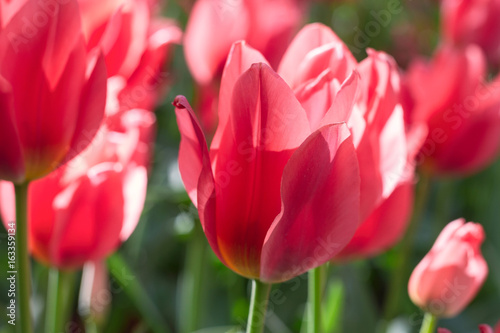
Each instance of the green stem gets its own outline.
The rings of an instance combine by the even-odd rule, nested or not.
[[[257,280],[252,280],[252,287],[251,300],[246,332],[247,333],[259,333],[263,332],[265,321],[268,302],[268,297],[272,284],[267,284]]]
[[[85,333],[98,333],[99,331],[97,325],[97,324],[91,317],[87,317],[83,319],[85,320],[84,321]]]
[[[171,331],[153,302],[148,296],[147,292],[129,267],[123,259],[117,252],[108,258],[107,263],[110,272],[114,279],[126,293],[150,328],[155,333],[168,333]]]
[[[322,270],[324,266],[320,266],[308,272],[308,317],[307,321],[308,333],[321,333],[322,327],[321,316],[322,284],[323,286],[322,280],[323,274]]]
[[[418,224],[423,214],[430,186],[431,181],[430,177],[424,174],[421,174],[421,178],[417,188],[417,192],[415,200],[414,213],[404,237],[399,246],[401,246],[397,260],[396,268],[393,272],[389,286],[389,289],[385,306],[384,315],[387,322],[397,315],[400,305],[401,295],[406,292],[406,286],[409,276],[409,268],[408,264],[412,251],[415,236]]]
[[[434,333],[438,318],[430,313],[426,312],[424,316],[424,317],[420,331],[420,333]]]
[[[96,315],[92,310],[92,296],[96,281],[96,277],[99,273],[98,272],[101,268],[101,262],[88,261],[83,267],[78,300],[78,312],[84,323],[86,333],[97,333],[99,330]],[[107,273],[107,267],[103,268]]]
[[[62,271],[56,268],[50,268],[49,275],[47,295],[47,300],[45,324],[45,333],[56,332],[60,332],[64,331],[65,324],[71,314],[73,295],[74,295],[73,291],[75,275],[73,272],[68,272]]]
[[[207,245],[205,236],[200,223],[195,223],[192,237],[187,248],[185,267],[182,277],[181,287],[180,291],[181,295],[180,300],[181,302],[179,315],[180,332],[186,333],[190,333],[199,329],[199,325],[202,303],[202,296],[204,276],[203,272],[206,261]]]
[[[29,333],[33,332],[30,305],[31,283],[31,272],[29,255],[28,250],[28,235],[27,206],[28,189],[29,183],[28,182],[21,184],[15,184],[16,223],[16,254],[18,263],[17,268],[17,284],[19,316],[19,324],[16,325],[18,333]]]

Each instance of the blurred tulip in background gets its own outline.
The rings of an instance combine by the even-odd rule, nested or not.
[[[106,93],[106,81],[107,73],[103,55],[99,48],[86,48],[79,16],[78,2],[72,0],[62,5],[55,3],[47,9],[42,2],[32,1],[20,2],[19,6],[2,1],[1,6],[2,19],[0,27],[0,142],[0,178],[20,183],[42,177],[78,154],[90,143],[103,119]]]
[[[441,23],[444,40],[451,42],[458,46],[463,46],[469,44],[476,44],[481,47],[492,64],[497,66],[500,65],[500,23],[498,19],[500,12],[500,0],[443,0],[441,3]]]
[[[457,48],[449,45],[442,45],[429,62],[417,58],[411,65],[406,75],[411,105],[407,110],[407,121],[412,125],[425,123],[428,127],[428,134],[416,161],[423,169],[432,174],[452,174],[459,175],[477,172],[490,164],[497,155],[500,145],[500,77],[496,77],[492,82],[486,82],[486,61],[480,48],[474,45]]]
[[[488,267],[480,249],[485,237],[484,230],[480,224],[469,222],[465,223],[465,219],[458,219],[448,224],[442,231],[431,249],[413,271],[408,284],[408,290],[410,297],[415,304],[424,310],[438,317],[453,317],[462,311],[474,298],[484,282],[488,274]]]

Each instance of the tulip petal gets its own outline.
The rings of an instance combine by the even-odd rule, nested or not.
[[[219,119],[219,123],[211,145],[211,149],[218,149],[224,131],[231,111],[231,100],[235,83],[242,74],[249,69],[252,64],[257,63],[269,64],[262,54],[248,45],[244,40],[233,44],[226,63],[222,76],[219,98],[219,109],[218,113]]]
[[[56,217],[56,213],[53,205],[53,201],[57,194],[63,190],[62,186],[59,182],[59,177],[49,175],[45,177],[34,181],[30,183],[28,199],[28,218],[30,222],[29,235],[30,251],[37,259],[43,262],[51,263],[51,254],[50,245],[52,241]]]
[[[2,71],[9,70],[19,80],[30,80],[31,75],[22,75],[17,71],[21,70],[34,75],[34,71],[45,74],[49,87],[53,88],[57,83],[65,68],[69,58],[77,45],[81,43],[80,14],[77,1],[71,0],[63,5],[56,2],[53,6],[44,6],[44,2],[26,2],[12,18],[2,33],[6,40],[2,41],[2,45],[9,45],[4,55],[8,62],[2,66]],[[9,75],[8,81],[12,82]]]
[[[15,198],[14,185],[12,182],[0,180],[0,212],[1,218],[6,230],[11,228],[7,224],[16,220],[15,203]]]
[[[209,155],[205,137],[191,107],[184,96],[177,96],[173,104],[176,108],[176,112],[178,127],[181,135],[181,139],[179,151],[179,169],[187,192],[194,205],[198,207],[197,195],[199,179],[204,165],[204,159],[207,159]]]
[[[25,4],[27,0],[9,1],[11,0],[0,0],[0,30],[6,26],[9,22],[10,20],[19,10]]]
[[[79,6],[77,1],[71,1],[63,5],[56,5],[57,9],[55,12],[48,15],[49,24],[47,24],[47,37],[42,62],[45,74],[47,77],[50,87],[54,87],[58,82],[63,73],[68,62],[70,62],[71,53],[80,46],[83,40],[82,36]],[[40,13],[45,13],[43,8],[39,7],[35,9]],[[35,20],[35,15],[32,19]]]
[[[321,121],[323,119],[333,103],[334,97],[340,88],[340,83],[333,77],[333,73],[328,69],[326,69],[313,81],[305,83],[294,89],[294,93],[304,109],[305,109],[309,120],[311,131],[318,129]],[[346,119],[341,120],[346,122]]]
[[[206,236],[213,250],[222,262],[226,262],[220,252],[217,237],[217,229],[215,211],[215,203],[216,199],[214,178],[211,166],[209,153],[205,137],[191,107],[184,96],[177,96],[173,104],[176,108],[177,123],[181,134],[181,141],[179,151],[179,169],[186,189],[194,205],[197,206],[201,223]]]
[[[292,87],[294,87],[315,78],[326,68],[330,69],[337,80],[342,81],[346,79],[355,68],[355,63],[345,53],[351,54],[347,50],[344,44],[336,43],[329,43],[310,51],[296,70]]]
[[[195,3],[191,11],[189,21],[186,28],[184,43],[185,58],[192,75],[199,84],[204,85],[208,84],[221,68],[229,50],[233,42],[245,38],[248,28],[248,12],[244,1],[232,1],[200,0]]]
[[[281,187],[282,206],[281,213],[277,216],[266,237],[262,254],[261,280],[269,282],[283,281],[303,273],[328,261],[350,241],[359,223],[359,198],[360,182],[356,155],[349,130],[345,124],[332,124],[324,127],[313,133],[297,150],[290,159],[284,170]]]
[[[74,132],[71,142],[71,149],[65,158],[61,163],[65,163],[83,151],[92,141],[103,119],[106,100],[106,95],[107,87],[106,82],[107,76],[103,54],[93,54],[89,61],[88,70],[91,71],[87,80],[81,92],[79,100],[79,110]]]
[[[169,73],[163,70],[163,65],[170,55],[170,48],[173,43],[179,43],[182,36],[182,32],[179,27],[166,20],[156,20],[151,24],[156,24],[153,31],[151,31],[148,40],[148,46],[142,54],[141,60],[130,76],[124,89],[118,93],[122,108],[140,108],[149,110],[154,109],[159,89],[157,89],[169,84],[171,79]]]
[[[118,33],[121,18],[122,10],[118,10],[124,1],[122,0],[110,0],[106,1],[96,0],[87,0],[83,1],[79,1],[82,23],[82,29],[89,49],[96,47],[97,43],[99,43],[104,46],[104,50],[108,50],[108,41],[115,40]],[[102,36],[106,41],[102,43]]]
[[[408,155],[405,128],[403,110],[399,104],[393,111],[379,135],[379,167],[382,179],[382,197],[386,198],[392,193],[395,187],[399,184],[402,179],[406,178],[413,172],[412,167],[408,173]]]
[[[266,64],[255,64],[239,78],[234,87],[230,117],[227,123],[214,164],[214,174],[217,191],[217,232],[219,247],[229,267],[242,275],[255,278],[259,276],[261,250],[267,230],[280,210],[280,185],[283,169],[293,152],[310,133],[307,117],[303,109],[286,83]]]
[[[273,68],[277,66],[285,51],[297,30],[300,27],[305,11],[302,1],[292,0],[275,0],[271,1],[265,0],[242,0],[248,5],[249,19],[249,31],[245,38],[249,44],[261,51],[268,60]]]
[[[340,38],[336,36],[330,28],[320,23],[314,23],[305,26],[296,36],[288,48],[283,57],[279,67],[278,72],[283,79],[292,87],[296,87],[296,82],[295,78],[297,74],[297,70],[308,54],[311,51],[319,47],[332,43],[342,45],[342,48],[344,55],[348,60],[347,62],[353,66],[357,63],[354,58]]]
[[[17,122],[15,118],[15,113],[13,105],[12,94],[10,85],[0,75],[0,124],[2,124],[2,129],[0,132],[0,179],[12,181],[23,181],[24,179],[25,171],[24,162],[22,154],[23,152],[17,128]]]
[[[120,170],[115,170],[112,163],[102,163],[90,169],[87,175],[80,180],[70,184],[66,189],[57,194],[53,202],[53,209],[57,212],[54,221],[54,230],[51,241],[51,262],[60,267],[80,267],[88,260],[94,260],[104,257],[119,246],[120,240],[119,236],[124,218],[124,202],[123,193],[115,189],[122,189],[122,174]]]
[[[123,242],[128,239],[136,227],[142,213],[146,196],[148,179],[147,176],[147,169],[143,166],[130,166],[128,171],[124,172],[123,179],[124,214],[123,226],[120,233],[120,240]]]
[[[354,104],[356,100],[358,94],[359,86],[359,75],[357,71],[353,71],[349,76],[342,84],[334,99],[332,104],[322,120],[319,127],[338,122],[346,122],[349,118],[353,110]]]
[[[112,47],[106,55],[106,65],[108,69],[109,76],[120,75],[128,78],[133,72],[138,65],[142,56],[142,52],[137,52],[137,50],[144,50],[146,47],[150,16],[149,7],[145,0],[137,0],[133,2],[133,6],[123,6],[120,22],[121,26],[119,33]]]
[[[399,69],[394,59],[386,53],[368,49],[367,51],[369,56],[359,64],[358,70],[362,79],[361,92],[357,103],[364,106],[363,115],[369,124],[379,125],[378,131],[381,125],[383,127],[387,120],[392,114],[394,109],[400,102],[401,78],[400,80]]]
[[[413,196],[414,186],[413,182],[407,182],[399,185],[388,198],[383,201],[360,225],[351,241],[335,258],[343,260],[358,256],[364,258],[375,255],[395,244],[403,235],[410,219],[413,205]]]

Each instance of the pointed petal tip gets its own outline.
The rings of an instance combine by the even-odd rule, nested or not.
[[[172,105],[178,109],[188,109],[190,105],[189,104],[186,97],[182,95],[177,95],[172,103]]]

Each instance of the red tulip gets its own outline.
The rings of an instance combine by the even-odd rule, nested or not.
[[[470,222],[466,223],[464,219],[458,219],[448,224],[440,234],[430,251],[415,268],[409,280],[408,289],[410,297],[414,303],[426,311],[440,317],[452,317],[461,312],[473,299],[487,277],[488,267],[481,253],[480,247],[485,237],[482,225]]]
[[[476,172],[485,167],[496,157],[500,143],[500,77],[489,83],[485,83],[486,69],[484,55],[478,47],[470,45],[462,49],[456,49],[447,45],[442,45],[438,50],[431,61],[426,63],[421,60],[416,60],[409,69],[407,75],[407,81],[409,92],[413,105],[408,111],[408,121],[413,124],[423,123],[428,125],[428,136],[423,145],[417,160],[425,170],[434,174],[467,174]]]
[[[221,71],[232,44],[239,40],[245,40],[253,47],[261,51],[272,64],[277,64],[294,32],[301,22],[303,14],[302,8],[297,0],[279,0],[275,1],[257,0],[227,0],[223,1],[215,0],[197,0],[190,14],[184,41],[185,55],[188,66],[195,80],[202,85],[210,83]]]
[[[242,43],[236,43],[231,51],[223,74],[219,99],[219,125],[209,151],[203,133],[186,99],[179,95],[174,102],[181,138],[179,166],[188,194],[197,207],[205,233],[213,250],[224,264],[243,276],[269,282],[285,281],[329,260],[347,244],[358,225],[359,213],[359,175],[356,155],[349,130],[345,123],[331,122],[335,113],[348,114],[354,101],[352,93],[356,91],[357,75],[352,75],[346,80],[335,97],[331,109],[325,116],[322,123],[313,127],[305,111],[286,82],[269,67],[261,54]]]
[[[360,92],[357,96],[354,109],[344,108],[348,113],[342,114],[340,110],[336,110],[331,121],[347,121],[352,132],[360,167],[361,187],[361,224],[351,242],[338,254],[338,258],[373,255],[394,244],[404,233],[412,209],[413,195],[413,171],[412,158],[418,144],[410,144],[410,134],[406,133],[400,96],[401,82],[398,68],[394,60],[385,53],[368,50],[368,58],[358,64],[344,43],[335,35],[331,29],[321,24],[309,24],[300,31],[287,50],[280,64],[278,72],[294,90],[295,94],[305,109],[313,130],[320,123],[330,109],[332,102],[341,84],[355,68],[360,74]],[[413,140],[418,142],[417,133],[412,133]]]
[[[457,45],[477,44],[483,49],[489,59],[496,65],[500,64],[500,23],[498,20],[500,13],[500,0],[443,0],[441,4],[441,10],[442,28],[444,39]]]
[[[88,50],[84,41],[80,24],[78,4],[73,0],[69,0],[62,4],[55,2],[28,1],[19,8],[4,1],[0,1],[0,10],[2,17],[0,32],[0,139],[0,178],[20,183],[41,177],[63,164],[83,150],[89,144],[101,123],[104,111],[106,88],[106,70],[103,58],[97,50]]]
[[[146,193],[148,156],[154,119],[150,111],[135,109],[108,118],[89,148],[67,164],[45,177],[31,183],[28,194],[29,246],[32,253],[38,260],[60,268],[72,268],[81,267],[85,262],[102,259],[116,249],[121,242],[127,239],[135,228],[142,210]],[[11,183],[2,182],[0,187],[2,199],[0,202],[5,222],[13,219],[13,188]]]

